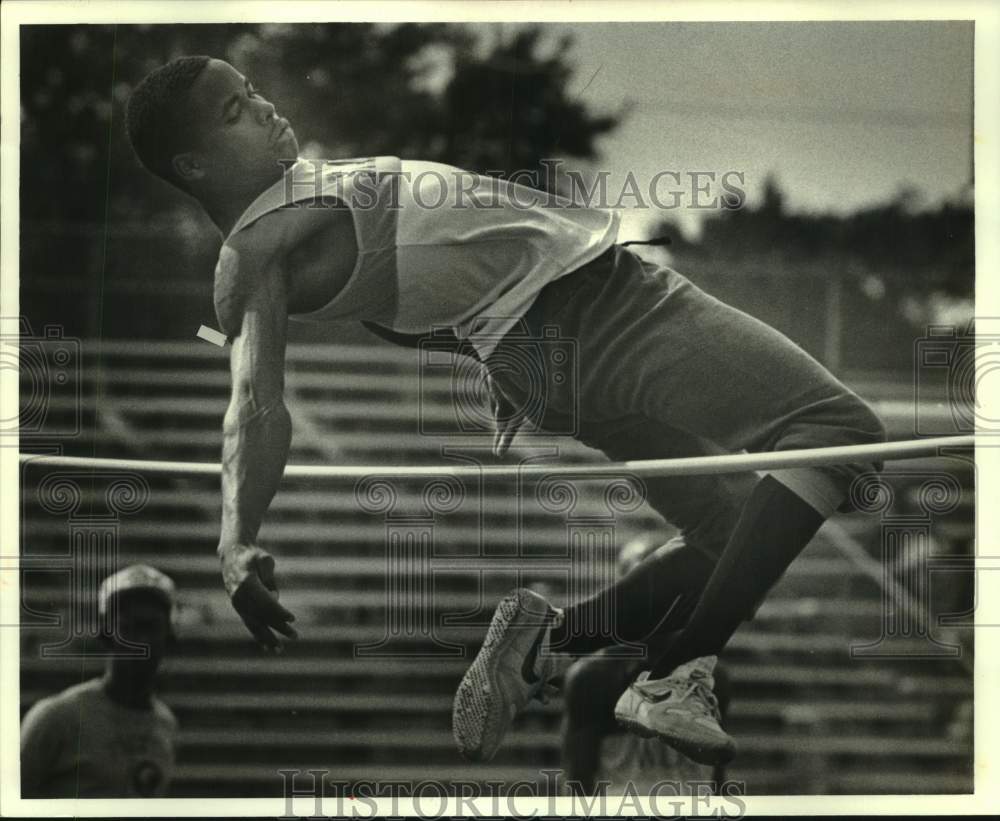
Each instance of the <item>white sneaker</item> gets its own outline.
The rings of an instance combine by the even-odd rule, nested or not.
[[[644,737],[657,737],[692,760],[703,764],[716,765],[730,761],[735,754],[735,743],[720,726],[721,718],[716,697],[712,691],[714,684],[713,672],[717,661],[716,655],[692,660],[676,668],[669,677],[650,680],[648,671],[642,672],[620,697],[615,708],[615,717],[619,724]]]
[[[481,650],[463,678],[456,693],[453,710],[453,734],[460,753],[467,760],[485,762],[493,757],[514,718],[535,698],[543,700],[557,689],[549,681],[571,663],[572,658],[548,653],[550,630],[562,622],[563,612],[553,607],[540,595],[522,587],[506,596],[497,607]]]

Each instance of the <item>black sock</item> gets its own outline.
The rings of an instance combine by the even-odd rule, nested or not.
[[[678,629],[693,608],[699,594],[712,573],[713,563],[706,555],[691,546],[685,545],[650,556],[613,585],[584,601],[566,608],[563,624],[552,631],[551,650],[573,654],[584,654],[625,641],[641,642],[654,632],[658,635],[669,629]],[[599,628],[610,620],[613,625],[611,632]]]
[[[658,659],[650,674],[653,679],[667,676],[679,665],[701,656],[718,654],[742,622],[751,617],[761,601],[795,558],[801,553],[825,520],[822,514],[772,476],[766,476],[752,491],[731,537],[688,622],[665,654]]]

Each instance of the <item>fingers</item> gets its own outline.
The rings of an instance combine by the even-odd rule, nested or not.
[[[296,629],[286,622],[282,622],[272,626],[280,633],[289,639],[298,640],[299,635]],[[295,620],[293,616],[291,620]]]
[[[297,633],[288,624],[296,619],[293,614],[281,605],[272,595],[262,588],[258,588],[254,592],[251,606],[253,610],[254,615],[270,627],[290,637],[296,637]]]
[[[494,438],[493,452],[495,457],[500,458],[506,455],[524,419],[515,422],[506,423],[498,426],[497,432]]]
[[[275,598],[279,598],[278,590],[275,577],[275,560],[270,554],[264,553],[256,560],[256,568],[259,576],[264,586],[269,590],[274,593]]]
[[[503,457],[508,451],[519,430],[526,420],[525,414],[513,411],[509,418],[497,417],[493,448],[493,455],[498,458]]]
[[[526,415],[523,409],[511,403],[498,387],[493,379],[488,377],[492,400],[492,408],[496,429],[492,449],[495,457],[500,458],[506,454],[512,444],[517,433],[526,420]]]
[[[245,616],[242,620],[257,642],[265,651],[280,654],[281,648],[277,638],[271,630],[257,621]]]
[[[280,645],[272,630],[290,639],[298,639],[297,631],[289,624],[295,620],[295,616],[278,602],[275,594],[269,591],[260,578],[251,575],[240,586],[232,597],[234,607],[255,639],[266,649],[277,650]]]
[[[495,457],[500,458],[506,455],[524,421],[525,421],[523,416],[515,420],[512,420],[506,423],[498,424],[496,433],[494,438],[493,453]]]
[[[283,646],[275,632],[268,626],[249,615],[241,615],[241,619],[260,647],[266,652],[279,655],[283,652]],[[290,640],[298,639],[298,633],[288,625],[281,625],[273,628]]]
[[[493,377],[487,372],[485,377],[485,381],[490,401],[490,405],[494,420],[500,419],[501,408],[500,395]]]

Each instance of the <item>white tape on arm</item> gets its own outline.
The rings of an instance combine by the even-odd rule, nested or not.
[[[212,343],[220,347],[225,346],[227,339],[226,335],[214,329],[201,325],[196,335],[200,338]]]

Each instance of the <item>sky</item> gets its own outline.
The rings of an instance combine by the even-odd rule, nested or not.
[[[972,22],[906,22],[606,23],[550,24],[548,36],[570,33],[576,38],[571,58],[577,69],[569,91],[599,111],[615,111],[627,100],[634,106],[628,119],[615,133],[602,139],[600,168],[610,172],[611,189],[631,171],[641,183],[660,171],[742,171],[749,202],[759,196],[765,176],[773,172],[793,209],[842,213],[888,200],[904,187],[917,187],[931,204],[957,194],[971,177],[973,36]],[[622,235],[642,235],[656,216],[651,208],[625,213]],[[684,228],[695,232],[702,213],[684,207],[674,215]],[[515,24],[479,24],[485,39],[510,35]]]

